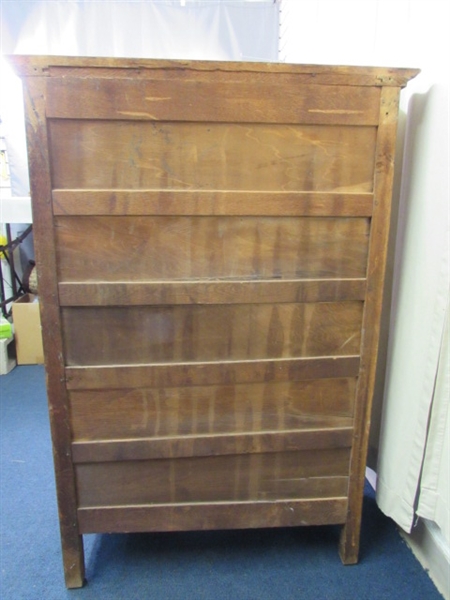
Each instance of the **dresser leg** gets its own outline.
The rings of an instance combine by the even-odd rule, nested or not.
[[[83,540],[81,535],[77,535],[71,539],[66,535],[62,534],[62,549],[65,583],[67,588],[79,588],[83,586],[85,582],[85,572],[84,557]]]
[[[352,565],[357,564],[359,556],[360,530],[361,522],[360,518],[357,523],[355,520],[350,518],[344,526],[341,531],[339,549],[339,553],[341,560],[344,565]]]

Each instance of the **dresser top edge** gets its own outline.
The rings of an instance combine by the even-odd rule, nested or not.
[[[333,85],[384,86],[405,87],[409,80],[420,74],[419,68],[375,67],[332,65],[309,65],[275,62],[217,61],[127,58],[24,55],[23,55],[10,55],[5,57],[20,78],[39,77],[57,77],[75,75],[96,77],[96,71],[104,77],[106,73],[113,78],[124,70],[130,70],[130,76],[152,77],[152,73],[163,70],[175,72],[191,72],[194,77],[213,72],[228,74],[237,73],[260,74],[275,74],[296,75],[306,77],[310,83]]]

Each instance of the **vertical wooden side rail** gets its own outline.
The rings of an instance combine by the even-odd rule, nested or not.
[[[51,181],[47,132],[45,113],[46,77],[39,75],[24,79],[24,95],[26,111],[26,125],[33,213],[33,224],[36,243],[36,259],[39,289],[44,350],[46,358],[47,389],[55,468],[58,505],[60,523],[65,580],[68,588],[82,587],[84,580],[84,562],[83,541],[78,529],[76,494],[71,453],[71,435],[68,403],[65,381],[64,362],[58,296],[56,259],[51,198]]]
[[[354,564],[358,563],[361,520],[361,509],[363,498],[365,473],[370,423],[379,341],[379,337],[391,215],[391,203],[394,169],[395,148],[400,87],[383,87],[380,102],[380,112],[375,159],[374,200],[367,278],[369,283],[367,291],[362,328],[361,357],[360,373],[356,395],[355,424],[350,470],[349,494],[347,519],[341,533],[340,546],[340,554],[343,564]]]

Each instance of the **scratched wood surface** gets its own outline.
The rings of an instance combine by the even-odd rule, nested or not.
[[[417,71],[408,69],[51,57],[14,57],[12,62],[25,80],[29,147],[44,339],[65,574],[68,587],[79,587],[85,579],[81,533],[342,524],[341,555],[344,564],[357,561],[365,458],[379,332],[399,90]]]
[[[311,83],[318,85],[368,86],[382,87],[387,86],[404,87],[410,79],[418,74],[419,70],[410,68],[368,67],[341,65],[318,65],[248,62],[173,60],[169,59],[120,59],[108,57],[29,56],[14,55],[8,57],[18,74],[24,78],[43,76],[54,78],[77,76],[81,78],[92,77],[96,78],[101,77],[120,79],[125,78],[137,81],[143,78],[185,80],[227,81],[232,82],[238,81],[247,83],[250,79],[254,84],[287,81],[293,86]]]
[[[250,81],[172,80],[157,80],[153,79],[129,80],[66,77],[62,79],[49,79],[47,87],[47,114],[49,118],[68,119],[111,119],[206,122],[288,123],[374,125],[378,125],[380,89],[376,87],[353,87],[324,84],[321,96],[317,97],[315,85],[305,85],[293,88],[291,81],[280,81],[276,88],[270,83],[260,81],[257,87]],[[181,97],[183,101],[182,111],[178,105]]]

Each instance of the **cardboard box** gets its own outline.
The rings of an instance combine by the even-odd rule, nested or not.
[[[13,303],[12,308],[12,313],[14,328],[14,332],[16,344],[17,364],[42,364],[44,361],[39,304],[37,297],[32,294],[26,294]]]

